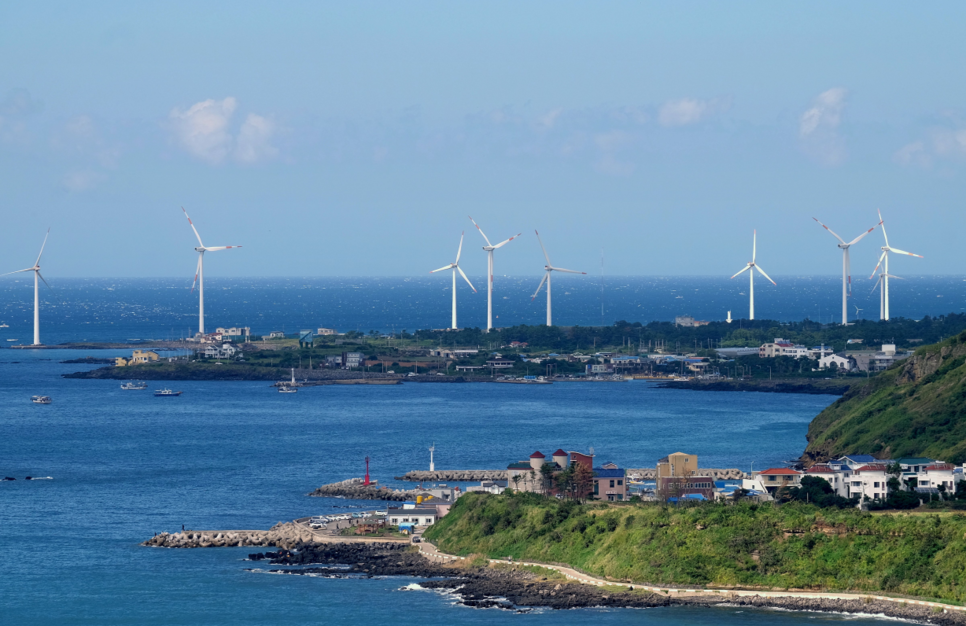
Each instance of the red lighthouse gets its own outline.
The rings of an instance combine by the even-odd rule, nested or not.
[[[370,458],[367,456],[366,458],[365,456],[366,470],[364,482],[364,485],[368,486],[370,484],[369,469],[369,464]]]

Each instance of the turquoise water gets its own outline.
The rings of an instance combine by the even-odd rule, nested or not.
[[[399,592],[409,579],[340,580],[245,573],[247,549],[159,550],[136,545],[156,532],[190,529],[258,529],[299,516],[331,512],[351,501],[306,498],[305,493],[326,482],[362,474],[364,456],[371,456],[373,477],[385,481],[407,470],[428,467],[428,445],[435,440],[437,468],[494,468],[539,450],[595,448],[599,459],[631,466],[653,465],[657,457],[680,449],[698,453],[704,467],[765,467],[801,453],[807,423],[834,397],[660,390],[648,383],[524,386],[472,384],[409,384],[393,387],[322,387],[282,396],[262,382],[186,382],[175,385],[186,393],[180,398],[154,398],[149,392],[122,392],[117,382],[61,379],[59,374],[81,367],[57,363],[81,352],[1,350],[0,361],[0,474],[19,478],[0,484],[0,546],[4,573],[0,593],[0,624],[453,624],[576,624],[592,618],[601,624],[781,624],[845,619],[834,616],[728,609],[583,610],[522,615],[454,606],[450,598],[429,591]],[[52,406],[32,405],[28,396],[41,393],[53,396]],[[48,481],[23,481],[26,475],[54,477]],[[851,624],[876,621],[849,617]]]

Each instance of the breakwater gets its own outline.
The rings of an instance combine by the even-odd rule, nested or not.
[[[290,549],[300,544],[318,541],[316,534],[306,527],[292,522],[284,523],[280,522],[268,530],[188,530],[176,533],[163,532],[142,543],[142,546],[173,548],[236,547],[276,547]]]
[[[732,379],[710,380],[697,379],[663,382],[658,384],[659,388],[674,389],[683,389],[705,391],[749,391],[781,393],[844,395],[852,386],[865,384],[866,379],[826,379],[804,378],[789,378],[785,379]]]
[[[715,480],[740,480],[749,476],[741,470],[736,468],[721,469],[709,468],[699,468],[698,473],[703,476],[710,475]],[[626,470],[628,478],[634,480],[652,480],[656,479],[656,468],[630,468]]]
[[[421,471],[415,470],[408,472],[402,476],[393,477],[397,480],[416,482],[443,482],[497,480],[507,480],[507,470],[453,470]]]
[[[364,485],[363,478],[353,478],[338,482],[324,485],[309,493],[309,497],[340,497],[361,500],[406,501],[415,500],[417,496],[428,495],[428,491],[422,489],[394,490],[384,486],[372,485]]]

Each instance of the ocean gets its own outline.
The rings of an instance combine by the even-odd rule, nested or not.
[[[283,395],[261,382],[192,381],[175,384],[184,396],[157,399],[148,391],[121,391],[116,381],[64,379],[60,375],[90,366],[60,363],[91,351],[0,349],[0,474],[18,479],[0,483],[0,551],[5,561],[0,597],[0,624],[184,625],[393,623],[402,626],[430,624],[579,624],[591,619],[602,625],[795,624],[848,620],[852,624],[879,623],[876,618],[727,608],[705,609],[583,610],[521,614],[456,606],[450,597],[427,591],[400,591],[411,579],[342,580],[247,573],[247,549],[159,550],[137,545],[154,533],[181,529],[265,529],[279,521],[373,505],[345,500],[308,498],[305,494],[321,484],[361,475],[369,455],[373,477],[386,483],[407,470],[428,468],[428,447],[435,442],[437,468],[497,468],[541,450],[594,448],[597,458],[627,467],[653,466],[657,458],[681,449],[698,454],[703,467],[764,468],[800,455],[808,422],[836,398],[828,396],[662,390],[647,382],[529,386],[472,384],[407,384],[389,387],[326,386]],[[449,318],[449,285],[422,279],[214,280],[206,290],[209,326],[250,324],[255,332],[329,326],[362,331],[444,326]],[[71,340],[119,340],[177,337],[195,323],[195,302],[182,280],[97,280],[52,280],[53,289],[43,291],[42,338],[48,344]],[[662,319],[682,312],[708,318],[735,299],[717,279],[612,279],[605,288],[605,321]],[[561,323],[599,324],[599,293],[593,285],[556,283],[555,311]],[[2,337],[30,338],[30,295],[25,283],[7,282],[0,288]],[[543,309],[529,304],[530,280],[501,282],[497,307],[502,323],[540,323]],[[916,287],[928,291],[906,315],[940,314],[958,308],[934,306],[962,301],[962,280],[931,278]],[[829,291],[835,281],[803,278],[799,295],[772,303],[800,320],[809,293]],[[459,293],[468,319],[485,312],[485,296]],[[787,290],[759,296],[761,316],[781,317],[767,300]],[[33,394],[51,395],[51,406],[30,404]],[[105,350],[95,356],[119,356],[129,352]],[[27,475],[52,480],[25,481]]]
[[[248,326],[255,335],[277,330],[289,333],[321,327],[349,330],[382,332],[450,327],[451,285],[449,276],[406,278],[220,278],[206,277],[205,303],[206,328]],[[41,284],[41,340],[48,345],[71,341],[121,341],[135,339],[177,339],[197,331],[198,298],[189,279],[85,279],[48,277],[51,289]],[[562,275],[553,277],[553,323],[560,325],[600,326],[623,320],[632,322],[671,321],[679,314],[706,320],[725,320],[729,310],[734,319],[748,318],[747,280],[716,277],[609,277]],[[776,276],[777,287],[762,280],[756,281],[756,318],[788,322],[806,319],[838,322],[841,318],[841,278],[828,276]],[[966,279],[962,276],[912,276],[890,283],[890,310],[892,317],[918,318],[961,312],[966,308]],[[531,299],[541,277],[495,277],[494,327],[546,323],[546,297],[543,293]],[[0,281],[0,321],[10,327],[0,329],[0,345],[32,342],[33,280],[20,275]],[[464,282],[457,283],[459,327],[486,327],[485,278],[471,277],[479,292],[474,294]],[[871,293],[872,281],[853,276],[855,286],[849,308],[849,318],[879,319],[878,291]]]

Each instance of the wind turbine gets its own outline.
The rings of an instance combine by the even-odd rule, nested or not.
[[[532,301],[537,297],[545,281],[547,286],[547,317],[546,326],[552,326],[551,307],[551,272],[554,271],[586,275],[586,272],[582,272],[560,268],[553,267],[538,232],[535,230],[539,242],[547,261],[545,268],[545,274],[540,282],[536,291],[532,297]]]
[[[465,231],[461,235],[460,242],[455,262],[431,272],[432,273],[452,269],[452,329],[457,329],[457,307],[456,284],[456,275],[457,271],[464,278],[475,294],[477,291],[460,267],[458,265]]]
[[[471,216],[468,217],[483,237],[487,244],[483,248],[488,254],[488,290],[487,313],[487,330],[492,330],[492,303],[494,254],[494,250],[503,246],[522,234],[521,233],[493,246]]]
[[[241,246],[230,246],[208,247],[204,245],[198,232],[190,218],[182,206],[182,209],[198,241],[199,246],[194,248],[199,254],[195,278],[192,285],[192,293],[196,282],[197,282],[199,290],[199,334],[204,335],[204,303],[203,280],[203,259],[204,253],[209,251],[213,252],[222,250],[243,247]]]
[[[774,285],[778,286],[760,267],[756,262],[756,229],[753,233],[753,257],[751,262],[747,263],[747,266],[731,277],[732,279],[744,272],[751,270],[749,273],[750,283],[750,306],[749,319],[754,321],[754,272],[755,268],[759,272]]]
[[[881,223],[886,246],[881,246],[882,254],[870,278],[874,277],[881,264],[883,269],[873,290],[881,284],[880,291],[880,320],[884,320],[888,321],[890,318],[889,303],[889,279],[892,278],[902,279],[900,277],[889,274],[888,263],[888,256],[890,252],[919,258],[923,258],[922,256],[909,252],[893,248],[889,244],[887,235],[882,217],[879,210],[880,225]]]
[[[48,229],[39,254],[35,263],[32,267],[7,273],[2,275],[7,275],[30,271],[34,272],[34,324],[33,345],[38,346],[43,345],[40,343],[39,322],[39,280],[42,280],[46,286],[50,287],[41,274],[39,265],[49,234],[50,229]]]
[[[430,472],[431,472],[435,471],[434,460],[433,455],[435,451],[435,443],[434,441],[430,448],[428,448],[431,454],[430,467]]]
[[[842,296],[842,324],[847,326],[847,299],[851,294],[851,286],[850,265],[849,248],[873,231],[876,227],[882,224],[880,215],[880,222],[851,241],[847,243],[839,236],[816,218],[812,218],[835,237],[840,242],[837,247],[843,250],[843,273]]]

